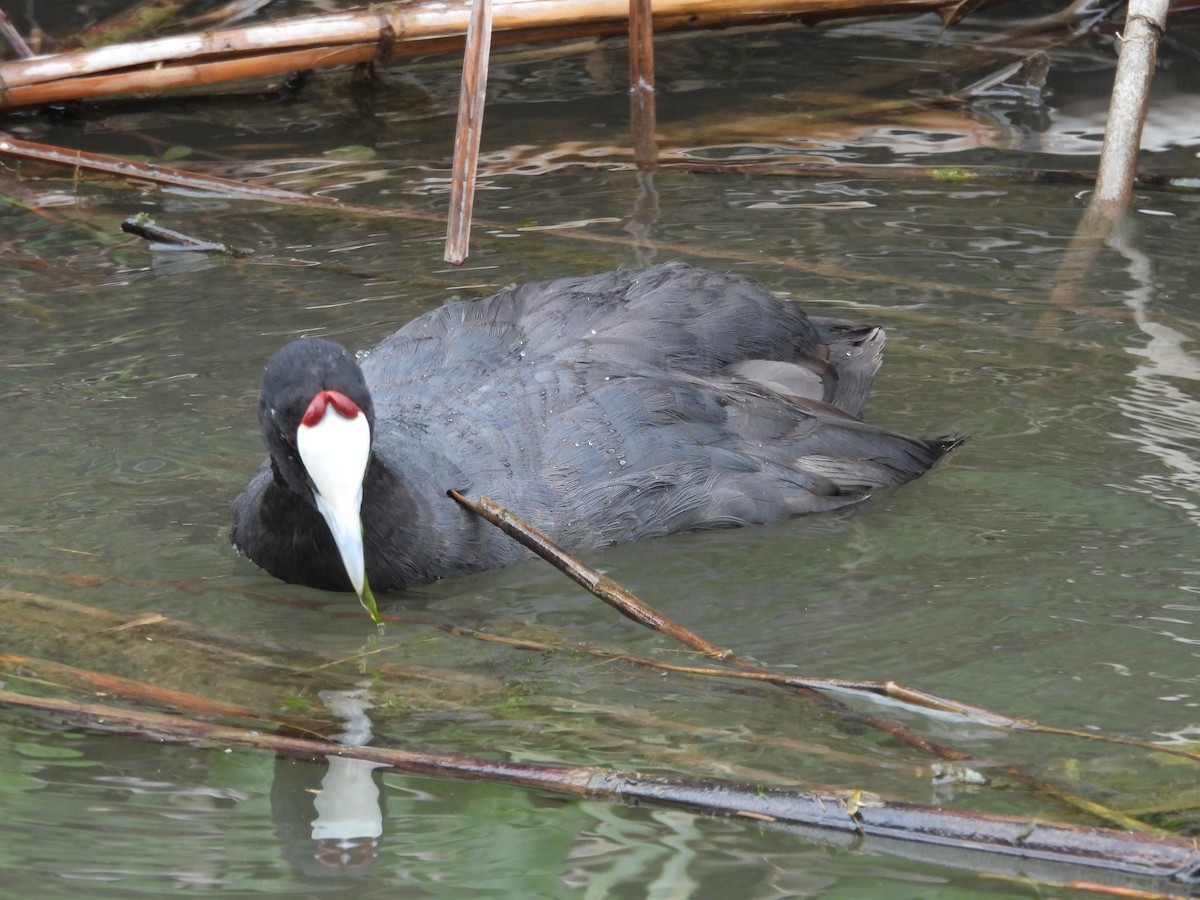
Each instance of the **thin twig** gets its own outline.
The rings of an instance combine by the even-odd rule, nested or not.
[[[17,56],[23,59],[35,56],[34,52],[4,11],[0,8],[0,31],[13,49]]]
[[[31,160],[137,180],[143,180],[164,186],[213,191],[222,195],[269,202],[300,204],[323,208],[342,208],[338,200],[206,175],[161,164],[148,163],[80,150],[69,150],[50,145],[23,140],[0,132],[0,155]]]
[[[447,491],[450,497],[553,565],[594,595],[630,619],[676,640],[693,650],[720,659],[731,657],[731,651],[712,644],[694,632],[658,612],[619,585],[564,551],[547,536],[489,498],[483,496],[477,501],[472,501],[454,489]]]
[[[905,686],[891,680],[873,681],[798,675],[760,667],[733,669],[684,665],[632,654],[608,647],[560,645],[528,638],[507,636],[432,620],[384,615],[384,619],[435,628],[459,636],[536,652],[582,653],[594,657],[683,675],[752,681],[794,688],[806,688],[816,692],[838,692],[882,697],[903,702],[913,707],[960,716],[973,722],[1002,730],[1022,731],[1127,746],[1176,756],[1200,762],[1200,752],[1172,745],[1045,725],[1030,719],[1014,717]]]

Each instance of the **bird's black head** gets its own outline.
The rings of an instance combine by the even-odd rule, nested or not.
[[[370,394],[358,364],[338,343],[310,338],[288,344],[268,361],[263,378],[258,417],[276,478],[322,514],[354,588],[375,617],[374,602],[366,582],[363,531],[360,513],[374,427],[374,412]]]
[[[333,392],[349,399],[365,415],[372,434],[374,430],[374,411],[369,391],[357,362],[341,345],[327,340],[311,338],[290,342],[268,360],[263,376],[258,415],[263,437],[274,463],[276,471],[293,491],[312,503],[312,479],[301,460],[297,445],[298,430],[315,399],[324,392]]]

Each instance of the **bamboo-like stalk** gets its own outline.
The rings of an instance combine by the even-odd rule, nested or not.
[[[391,57],[462,51],[472,9],[468,0],[424,0],[410,4],[380,5],[364,10],[283,20],[21,60],[0,64],[0,107],[14,107],[101,96],[154,91],[373,61],[383,46]],[[806,22],[880,14],[908,14],[953,7],[947,0],[758,0],[752,5],[736,0],[653,0],[654,31],[719,27],[792,18]],[[623,33],[627,28],[628,0],[497,0],[494,11],[494,43],[509,44]]]
[[[654,31],[651,0],[630,0],[629,36],[631,123],[635,163],[640,170],[649,170],[655,167],[657,155],[656,142],[657,127],[653,37]]]
[[[475,0],[467,32],[454,146],[450,203],[447,220],[447,233],[444,260],[454,265],[462,265],[468,256],[476,177],[484,117],[492,28],[492,0]]]

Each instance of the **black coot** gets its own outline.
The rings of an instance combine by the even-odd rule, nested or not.
[[[270,456],[233,504],[233,544],[263,569],[286,581],[362,593],[364,570],[376,590],[388,590],[508,564],[526,553],[516,543],[447,498],[446,489],[491,496],[569,548],[590,547],[705,528],[758,524],[854,503],[876,488],[901,484],[922,474],[959,440],[910,438],[866,424],[859,419],[885,344],[882,330],[806,315],[797,305],[777,299],[752,280],[675,263],[509,287],[486,299],[452,303],[421,316],[356,360],[338,345],[318,338],[294,341],[268,360],[258,414]]]

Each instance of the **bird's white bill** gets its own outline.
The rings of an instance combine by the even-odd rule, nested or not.
[[[297,449],[315,488],[315,501],[318,509],[328,525],[350,580],[356,592],[362,597],[365,581],[365,566],[360,510],[363,493],[363,481],[370,452],[370,429],[365,415],[359,412],[351,419],[344,417],[329,403],[320,419],[312,425],[300,424],[297,434]]]

